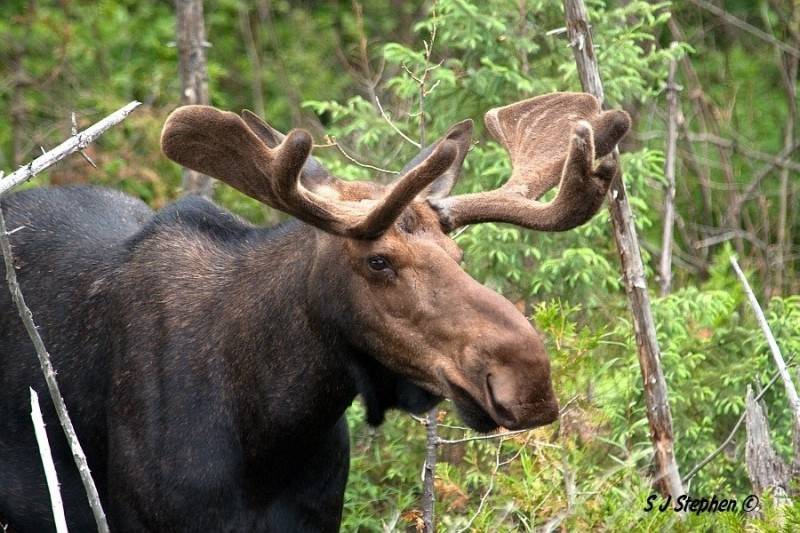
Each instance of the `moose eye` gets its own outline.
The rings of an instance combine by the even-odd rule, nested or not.
[[[391,268],[388,260],[383,257],[379,256],[370,256],[367,261],[369,268],[374,271],[381,271]]]

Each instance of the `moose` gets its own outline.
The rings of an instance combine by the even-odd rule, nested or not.
[[[472,121],[457,123],[443,137],[420,152],[391,184],[340,181],[311,156],[312,137],[301,129],[284,135],[247,110],[240,115],[205,106],[181,106],[166,119],[161,139],[163,153],[178,164],[210,175],[295,219],[270,228],[254,227],[199,196],[188,196],[154,214],[143,202],[112,190],[86,186],[30,189],[3,199],[9,229],[19,280],[52,357],[62,390],[114,532],[247,531],[335,531],[339,528],[349,464],[349,438],[344,413],[359,393],[365,402],[368,422],[377,426],[391,407],[419,414],[450,397],[464,423],[478,431],[530,428],[554,422],[559,412],[544,341],[514,304],[469,277],[461,268],[462,252],[447,233],[466,225],[497,221],[541,231],[565,231],[584,223],[598,211],[618,166],[611,152],[630,127],[630,117],[622,110],[603,111],[595,97],[580,93],[552,93],[491,110],[485,116],[486,129],[508,151],[513,169],[507,183],[493,191],[449,196],[471,145]],[[45,479],[28,414],[28,386],[45,394],[45,385],[33,351],[5,287],[0,287],[0,519],[14,533],[53,530]],[[65,438],[58,432],[54,409],[43,406],[68,520],[73,531],[93,530],[93,520]],[[549,203],[539,199],[558,184],[559,190]]]

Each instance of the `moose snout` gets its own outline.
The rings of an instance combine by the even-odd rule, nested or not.
[[[495,339],[494,353],[485,360],[483,383],[485,403],[488,412],[497,423],[509,429],[520,429],[531,428],[552,423],[558,418],[559,410],[558,401],[552,386],[550,363],[543,343],[537,332],[531,328],[504,333]]]
[[[545,360],[542,364],[547,366],[546,373],[548,377],[527,381],[526,377],[530,376],[530,372],[522,372],[510,366],[495,367],[486,374],[485,383],[485,393],[487,406],[493,418],[504,427],[514,430],[537,427],[554,422],[558,418],[559,410],[558,401],[554,393],[551,380],[549,378],[549,363]]]

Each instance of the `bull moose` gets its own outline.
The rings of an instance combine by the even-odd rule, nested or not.
[[[166,121],[161,138],[163,152],[177,163],[217,178],[253,198],[297,219],[269,228],[254,227],[203,198],[188,196],[155,214],[142,202],[111,190],[85,186],[27,190],[3,199],[12,243],[21,286],[52,355],[64,397],[85,450],[114,532],[247,531],[337,531],[349,466],[349,437],[343,413],[359,393],[364,399],[369,423],[379,424],[390,407],[420,414],[447,396],[466,424],[477,430],[533,428],[556,420],[559,409],[541,336],[513,304],[468,276],[459,266],[463,254],[447,232],[469,224],[498,221],[541,231],[564,231],[584,223],[599,209],[618,164],[609,154],[631,125],[624,110],[602,111],[595,97],[578,93],[552,93],[488,111],[484,119],[489,132],[509,151],[513,169],[506,184],[493,191],[449,196],[471,144],[472,121],[459,122],[434,144],[422,150],[390,185],[338,180],[310,155],[313,140],[306,131],[294,130],[285,136],[246,110],[241,116],[206,106],[179,107]],[[0,290],[0,520],[16,533],[53,530],[48,494],[28,411],[28,385],[45,394],[45,385],[33,351],[5,287]],[[74,531],[93,530],[93,520],[65,439],[58,431],[54,410],[44,408],[69,524]],[[557,184],[560,190],[550,203],[538,199]]]

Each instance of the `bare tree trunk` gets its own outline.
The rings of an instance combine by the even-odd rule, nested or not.
[[[676,498],[684,493],[673,449],[674,443],[671,414],[665,378],[660,364],[660,355],[639,246],[631,209],[621,175],[619,171],[612,181],[608,196],[611,217],[616,241],[623,269],[625,286],[631,308],[640,364],[643,380],[647,413],[655,455],[657,473],[655,484],[662,494]],[[583,0],[564,0],[568,34],[575,58],[583,89],[603,102],[604,94],[597,61],[594,51],[587,13]],[[620,157],[615,148],[614,157]]]
[[[185,105],[194,104],[207,105],[209,101],[208,96],[208,76],[206,64],[205,49],[208,45],[205,39],[205,34],[203,18],[203,5],[202,0],[175,0],[177,25],[176,26],[182,93],[181,103]],[[213,193],[213,182],[211,178],[198,172],[183,168],[183,191],[187,194],[198,194],[210,198]]]
[[[678,88],[675,81],[676,69],[676,64],[674,60],[670,62],[668,79],[666,92],[668,105],[668,116],[667,141],[665,163],[665,175],[667,182],[667,188],[665,196],[665,203],[662,242],[662,252],[660,262],[660,280],[661,296],[669,294],[672,278],[672,250],[673,230],[675,215],[675,183],[676,159],[678,128]]]

